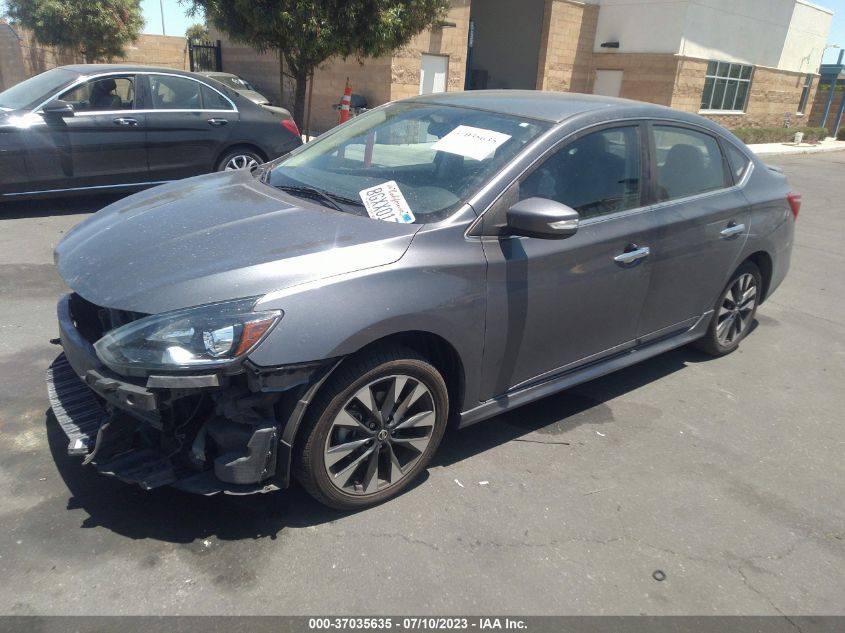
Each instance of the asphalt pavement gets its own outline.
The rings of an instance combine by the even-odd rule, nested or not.
[[[0,614],[845,614],[845,249],[845,203],[842,196],[845,152],[771,158],[804,196],[790,274],[779,291],[760,308],[755,329],[737,353],[716,361],[684,348],[448,436],[424,479],[396,500],[360,513],[340,513],[323,508],[298,488],[263,496],[201,498],[166,489],[148,493],[104,477],[65,454],[66,440],[49,414],[42,374],[59,350],[48,341],[57,335],[54,305],[64,288],[52,265],[52,249],[70,227],[111,200],[96,198],[0,206]]]

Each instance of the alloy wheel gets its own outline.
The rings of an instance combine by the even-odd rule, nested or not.
[[[230,157],[229,159],[225,164],[223,170],[228,171],[242,169],[250,169],[258,165],[258,161],[252,156],[248,154],[239,154]]]
[[[346,494],[363,495],[379,492],[395,485],[407,476],[431,442],[436,416],[434,401],[430,390],[419,380],[407,375],[392,375],[372,382],[359,389],[344,405],[336,416],[329,431],[324,448],[324,465],[332,485]]]
[[[758,301],[757,284],[755,277],[751,274],[747,273],[738,277],[726,292],[720,304],[716,329],[716,336],[721,345],[727,347],[731,345],[743,335],[748,327]]]

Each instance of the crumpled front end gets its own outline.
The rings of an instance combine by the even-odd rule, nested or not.
[[[265,492],[287,487],[291,446],[281,441],[284,424],[290,419],[311,380],[324,370],[325,362],[271,369],[252,367],[248,362],[211,372],[177,372],[128,377],[113,372],[100,362],[93,345],[105,332],[147,315],[99,307],[74,294],[63,297],[57,307],[63,352],[47,370],[47,388],[54,415],[69,439],[68,454],[79,455],[101,472],[148,489],[169,485],[198,494]]]

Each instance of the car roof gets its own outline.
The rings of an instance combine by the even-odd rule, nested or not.
[[[77,64],[59,67],[85,76],[113,72],[154,72],[183,75],[189,77],[195,77],[200,74],[192,72],[166,67],[130,64]]]
[[[637,116],[680,119],[701,124],[702,118],[663,106],[625,99],[577,93],[528,90],[472,90],[470,91],[440,93],[409,98],[407,101],[478,109],[510,115],[558,123],[581,113],[606,111],[607,118],[621,116]]]

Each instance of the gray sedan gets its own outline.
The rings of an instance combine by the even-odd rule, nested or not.
[[[450,424],[466,426],[690,342],[714,356],[732,353],[750,331],[759,305],[774,292],[787,273],[800,200],[780,172],[761,163],[734,135],[701,117],[643,103],[571,94],[493,91],[432,95],[393,103],[359,116],[284,158],[255,169],[197,177],[131,196],[100,211],[73,229],[55,250],[58,270],[73,292],[59,300],[58,315],[63,351],[47,375],[53,411],[69,438],[69,449],[108,474],[150,489],[167,484],[202,494],[264,492],[285,488],[294,475],[314,497],[335,508],[357,508],[381,502],[399,493],[425,469]]]

